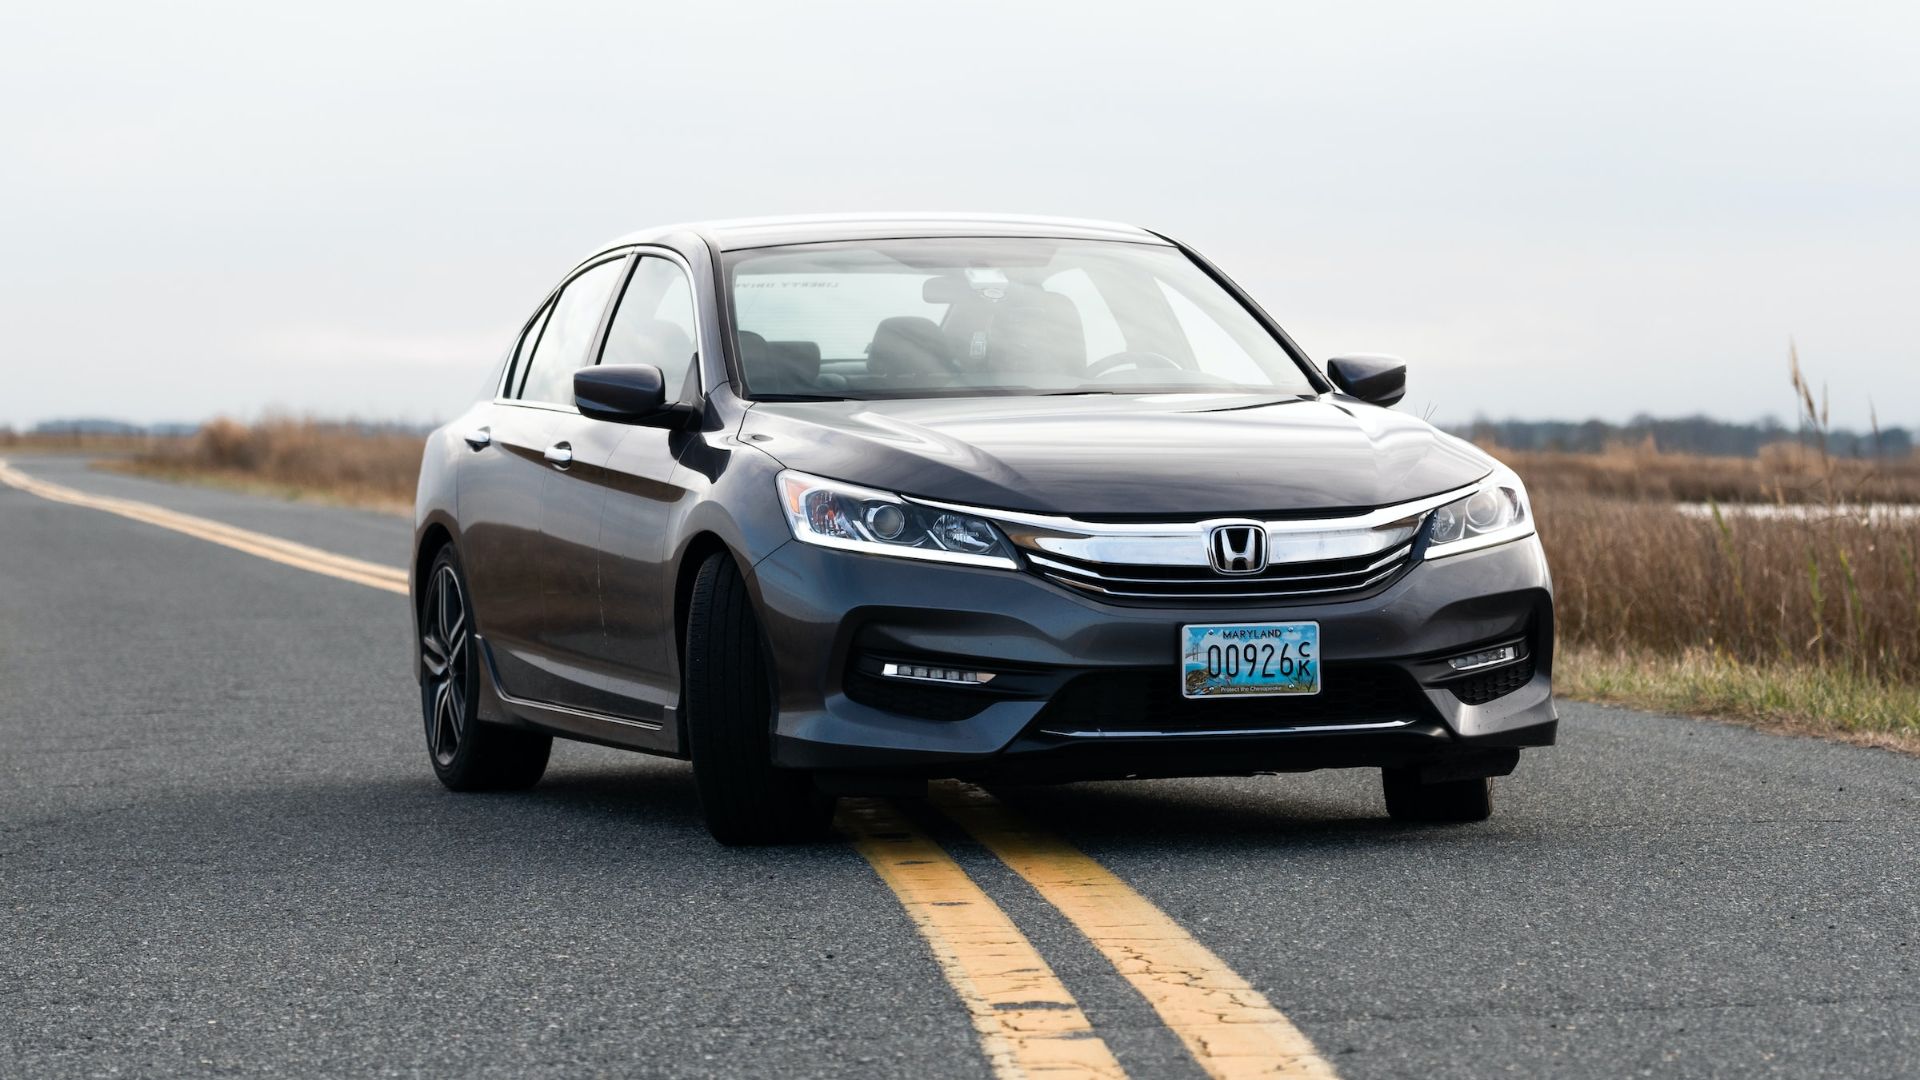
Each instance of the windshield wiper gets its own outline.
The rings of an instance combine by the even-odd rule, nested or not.
[[[1094,389],[1057,390],[1041,392],[1031,396],[1151,395],[1174,394],[1238,394],[1271,396],[1273,392],[1232,384],[1214,386],[1199,384],[1148,384],[1133,386],[1116,386]],[[1299,396],[1282,394],[1281,397]]]
[[[844,396],[817,394],[755,394],[753,400],[757,402],[779,403],[792,402],[836,402],[853,400]]]

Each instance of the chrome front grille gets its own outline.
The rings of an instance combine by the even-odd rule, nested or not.
[[[1026,556],[1034,572],[1049,580],[1090,594],[1117,599],[1180,602],[1220,600],[1329,600],[1362,593],[1387,584],[1404,572],[1411,563],[1413,543],[1410,539],[1384,553],[1345,558],[1272,564],[1259,573],[1224,576],[1207,566],[1186,566],[1098,563],[1030,552]]]
[[[1202,604],[1210,601],[1313,602],[1347,599],[1383,589],[1411,568],[1421,529],[1433,510],[1472,492],[1469,486],[1386,507],[1311,518],[1211,518],[1174,522],[1098,521],[924,501],[928,505],[992,519],[1020,551],[1030,573],[1093,597],[1133,603]],[[1242,561],[1253,561],[1258,570],[1242,569]]]

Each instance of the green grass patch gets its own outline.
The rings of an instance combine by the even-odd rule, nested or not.
[[[1558,651],[1554,671],[1556,692],[1567,698],[1628,706],[1653,711],[1722,718],[1756,726],[1920,753],[1920,687],[1815,665],[1755,664],[1705,650],[1690,650],[1674,655],[1616,651],[1574,646]]]

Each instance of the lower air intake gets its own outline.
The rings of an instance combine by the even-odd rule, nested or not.
[[[1032,730],[1054,735],[1183,734],[1254,732],[1355,724],[1388,724],[1428,719],[1430,709],[1415,681],[1401,669],[1385,666],[1327,667],[1322,691],[1316,695],[1189,699],[1180,694],[1177,668],[1138,669],[1078,676],[1061,689],[1035,719]]]

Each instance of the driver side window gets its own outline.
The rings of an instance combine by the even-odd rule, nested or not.
[[[690,281],[679,265],[666,257],[642,255],[638,260],[611,322],[600,359],[601,364],[649,364],[660,369],[669,400],[688,400],[687,380],[696,360],[696,316]]]
[[[572,373],[591,362],[588,353],[625,258],[619,258],[598,264],[574,277],[558,295],[540,332],[517,396],[523,401],[569,405],[573,404]]]

